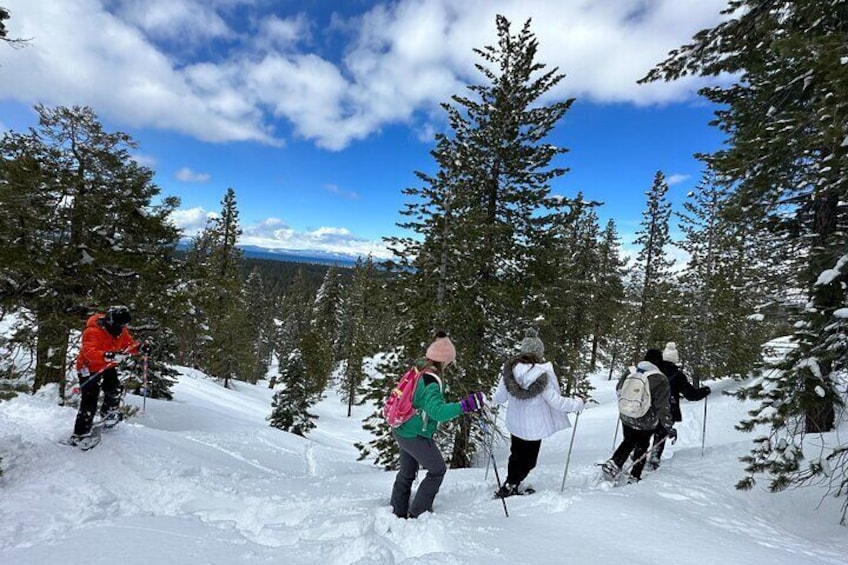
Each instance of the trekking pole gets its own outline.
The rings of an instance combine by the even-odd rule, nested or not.
[[[572,428],[572,433],[569,445],[566,463],[563,476],[561,488],[561,492],[564,491],[565,484],[571,456],[574,439],[578,422],[579,422],[580,412],[578,412],[575,418],[574,426]]]
[[[642,461],[654,450],[661,446],[669,438],[666,435],[663,439],[656,443],[652,448],[648,449],[638,458],[632,461],[631,465],[627,467],[626,471],[629,472],[641,461]],[[619,477],[625,473],[625,469],[623,467],[619,474]]]
[[[704,457],[705,441],[706,426],[707,418],[707,405],[708,397],[704,397],[704,415],[703,420],[702,437],[701,456]]]
[[[492,454],[494,441],[495,431],[497,427],[497,419],[499,413],[495,412],[492,427],[491,434],[488,435],[490,440],[487,446],[488,452]],[[484,481],[487,481],[488,477],[489,468],[491,460],[487,456],[486,461],[486,467],[484,477]]]
[[[145,413],[146,405],[146,400],[148,393],[148,353],[144,353],[143,358],[143,375],[142,380],[143,392],[143,398],[142,413]]]
[[[490,457],[495,476],[499,492],[501,488],[501,484],[497,467],[493,452],[493,450],[490,450]],[[480,423],[483,430],[484,434],[488,434],[489,428],[481,414],[480,419]],[[501,497],[506,518],[509,517],[507,506],[505,501],[505,497]]]
[[[612,448],[613,452],[616,449],[617,445],[616,446],[618,432],[621,422],[619,417],[617,417],[616,420],[616,424],[614,436],[613,441]]]

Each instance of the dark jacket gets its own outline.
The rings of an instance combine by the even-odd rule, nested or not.
[[[682,415],[679,400],[681,395],[689,401],[698,401],[708,396],[710,389],[706,386],[695,389],[688,378],[676,364],[668,361],[663,361],[659,367],[668,380],[670,391],[670,403],[671,413],[674,421],[678,422],[682,421]]]
[[[632,418],[622,414],[620,417],[623,424],[638,430],[654,430],[658,424],[669,430],[673,425],[670,408],[669,391],[669,381],[656,365],[648,361],[642,361],[636,366],[647,372],[651,398],[651,409],[643,416],[639,418]],[[619,380],[616,390],[620,389],[629,373],[625,372]]]

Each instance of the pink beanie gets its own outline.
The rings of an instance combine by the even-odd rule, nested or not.
[[[439,332],[436,337],[435,341],[427,348],[425,355],[430,360],[447,364],[452,363],[456,357],[456,351],[453,344],[444,332]]]

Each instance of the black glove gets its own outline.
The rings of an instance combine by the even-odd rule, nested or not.
[[[678,434],[676,429],[672,427],[668,430],[667,434],[667,438],[670,439],[672,444],[674,444],[678,438]]]
[[[140,344],[139,348],[139,352],[143,354],[149,354],[151,350],[151,346],[150,343],[145,341]]]
[[[711,390],[710,387],[706,386],[702,387],[703,391],[704,389],[705,396],[709,396],[711,394]]]

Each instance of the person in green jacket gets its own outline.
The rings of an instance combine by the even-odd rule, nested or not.
[[[456,359],[456,350],[446,333],[440,331],[431,345],[427,348],[424,359],[417,361],[422,372],[415,390],[413,401],[416,414],[406,422],[392,430],[400,450],[400,467],[394,483],[391,498],[392,511],[400,518],[416,518],[424,512],[432,512],[432,506],[447,469],[444,459],[432,437],[439,422],[449,421],[465,413],[479,410],[484,405],[482,392],[473,392],[459,402],[446,403],[443,393],[442,378],[445,368]],[[427,475],[421,482],[410,505],[412,485],[420,465],[427,470]]]

